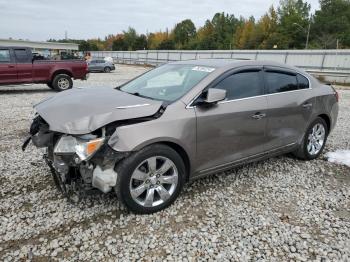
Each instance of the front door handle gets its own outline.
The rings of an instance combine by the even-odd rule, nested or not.
[[[9,65],[8,68],[15,68],[15,66],[13,65]]]
[[[255,120],[259,120],[267,116],[265,115],[267,114],[258,112],[256,113],[253,115],[252,114],[252,118],[257,119]]]
[[[301,106],[304,108],[311,108],[313,104],[311,103],[305,103]]]

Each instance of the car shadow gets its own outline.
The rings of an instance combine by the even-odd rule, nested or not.
[[[56,93],[55,91],[48,88],[36,89],[13,89],[1,90],[1,86],[0,88],[0,95],[5,94],[21,94],[28,93],[32,94],[41,93]]]

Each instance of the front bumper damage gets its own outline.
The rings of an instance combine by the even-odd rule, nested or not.
[[[70,136],[64,134],[50,131],[46,122],[39,116],[34,119],[30,129],[30,136],[23,144],[22,148],[24,151],[31,139],[36,148],[46,148],[46,152],[43,157],[51,172],[55,184],[58,190],[64,194],[70,202],[76,203],[83,199],[85,195],[93,193],[99,190],[105,193],[109,192],[116,184],[117,178],[117,174],[114,169],[117,163],[128,156],[129,152],[118,152],[112,149],[107,143],[109,137],[106,137],[105,142],[92,156],[86,159],[82,160],[76,152],[55,153],[55,146],[63,136]]]

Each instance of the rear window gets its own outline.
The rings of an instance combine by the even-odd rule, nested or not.
[[[3,50],[5,49],[1,50],[0,51],[0,62],[10,62],[10,55],[9,50]]]
[[[309,87],[309,80],[305,77],[299,74],[297,75],[298,85],[299,89],[308,89]]]
[[[14,50],[15,54],[16,60],[18,62],[28,62],[28,57],[27,50],[25,49],[16,49]]]
[[[289,74],[280,72],[265,72],[266,86],[267,84],[268,93],[270,94],[284,92],[296,90],[298,89],[298,84],[296,75]]]

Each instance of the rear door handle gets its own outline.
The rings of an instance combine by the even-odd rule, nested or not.
[[[304,108],[311,108],[313,104],[311,103],[305,103],[301,106]]]
[[[259,120],[267,116],[265,115],[267,114],[258,112],[256,113],[253,115],[252,114],[252,118],[257,119],[255,120]]]
[[[8,68],[15,68],[15,66],[13,65],[9,65]]]

